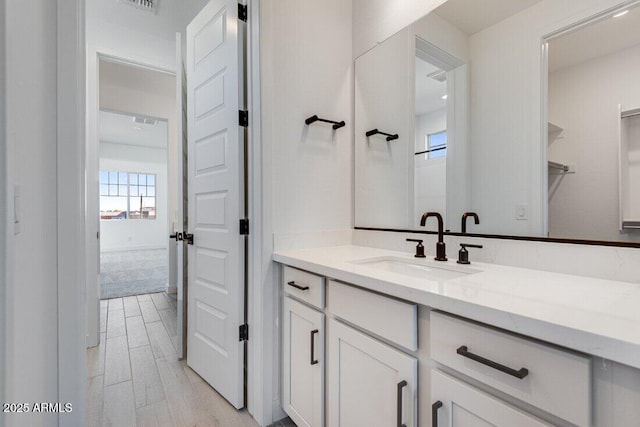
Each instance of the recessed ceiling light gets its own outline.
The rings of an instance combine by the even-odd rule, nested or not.
[[[446,94],[442,96],[441,99],[446,100],[448,97],[448,95]]]
[[[613,15],[613,18],[617,18],[625,15],[629,12],[629,10],[626,10],[619,12]]]

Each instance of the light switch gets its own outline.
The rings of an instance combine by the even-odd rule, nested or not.
[[[528,220],[528,206],[525,204],[521,204],[516,206],[516,220]]]

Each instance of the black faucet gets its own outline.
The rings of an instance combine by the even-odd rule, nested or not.
[[[473,212],[466,212],[462,214],[461,225],[461,233],[466,233],[466,226],[467,218],[471,216],[472,218],[473,216],[476,225],[480,224],[479,223],[479,217],[477,213]]]
[[[435,261],[447,261],[446,248],[443,237],[443,232],[444,226],[442,217],[439,213],[435,212],[425,212],[422,216],[420,223],[421,226],[425,226],[427,218],[432,217],[436,217],[438,221],[438,241],[436,244],[436,254]]]

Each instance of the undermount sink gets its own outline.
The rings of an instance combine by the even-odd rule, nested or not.
[[[368,267],[374,269],[427,280],[443,281],[457,278],[480,272],[480,270],[468,268],[447,265],[442,267],[433,265],[431,262],[421,261],[412,261],[407,259],[396,257],[378,257],[351,261],[351,263]]]

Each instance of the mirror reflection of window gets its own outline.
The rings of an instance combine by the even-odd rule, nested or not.
[[[446,156],[447,138],[447,134],[446,130],[427,135],[425,143],[425,158],[430,159],[444,157]]]
[[[424,211],[436,211],[446,216],[446,183],[447,177],[445,155],[446,157],[447,129],[447,72],[431,62],[425,54],[416,54],[415,85],[415,140],[414,203],[414,226],[418,226],[418,220]]]

